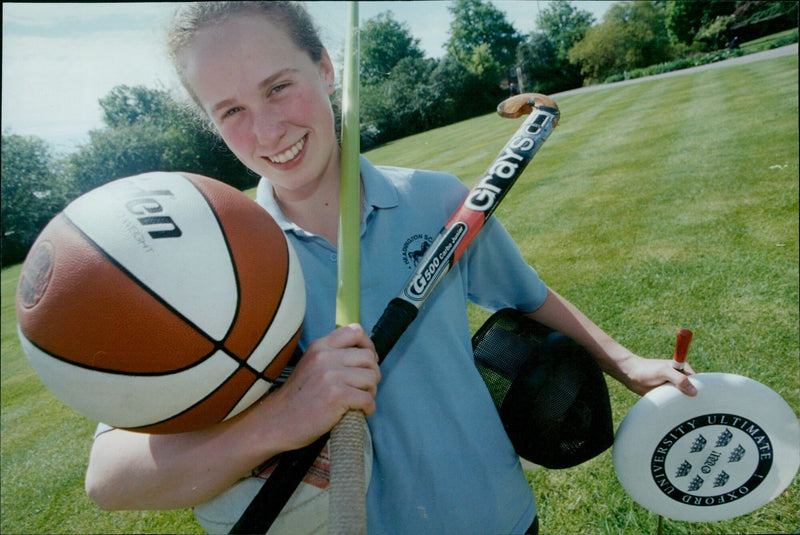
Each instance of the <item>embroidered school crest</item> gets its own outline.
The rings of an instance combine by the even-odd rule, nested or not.
[[[433,237],[426,234],[414,234],[407,239],[404,243],[401,251],[403,261],[406,266],[410,270],[417,266],[417,265],[433,242]]]

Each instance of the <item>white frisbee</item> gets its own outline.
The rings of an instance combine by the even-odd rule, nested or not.
[[[697,522],[724,520],[749,513],[772,501],[790,485],[800,466],[800,424],[797,416],[784,399],[763,384],[742,376],[723,373],[704,373],[689,377],[699,392],[695,397],[686,396],[671,384],[660,386],[642,397],[630,410],[620,425],[614,442],[612,458],[617,477],[626,492],[639,504],[652,512],[675,520]]]

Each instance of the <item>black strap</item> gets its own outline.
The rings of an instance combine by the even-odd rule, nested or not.
[[[229,533],[234,534],[261,534],[267,531],[286,504],[329,438],[328,432],[312,444],[298,450],[287,451],[279,455],[278,465],[253,499]],[[416,317],[418,310],[414,305],[400,298],[396,298],[391,301],[374,327],[370,337],[376,348],[380,364],[383,361],[408,326]],[[303,355],[298,347],[292,359],[292,365]]]
[[[327,442],[329,437],[328,432],[310,445],[300,449],[284,452],[278,456],[278,463],[275,469],[248,506],[229,533],[234,534],[258,534],[265,533],[275,520]]]

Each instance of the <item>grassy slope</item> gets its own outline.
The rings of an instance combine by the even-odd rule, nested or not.
[[[775,389],[800,413],[798,392],[798,122],[797,58],[790,57],[560,98],[563,121],[497,213],[542,277],[632,350],[648,356],[670,356],[677,330],[684,325],[696,332],[689,359],[699,371],[724,371],[749,376]],[[41,385],[19,349],[14,328],[13,298],[19,265],[2,271],[2,533],[39,533],[200,532],[189,511],[104,513],[96,509],[83,494],[82,479],[94,425],[63,406]],[[631,501],[616,482],[609,452],[579,467],[561,471],[539,470],[528,474],[537,493],[543,533],[654,533],[657,518]],[[447,170],[473,184],[519,123],[486,116],[395,142],[367,154],[374,163]],[[730,521],[700,524],[665,521],[663,533],[777,533],[797,530],[800,487],[797,478],[789,491],[761,510]],[[617,425],[637,397],[610,383]],[[486,315],[472,309],[475,327]]]
[[[557,99],[564,116],[559,127],[497,212],[531,263],[547,283],[566,296],[624,344],[642,355],[669,357],[678,328],[685,326],[696,332],[689,359],[697,370],[737,373],[759,380],[779,392],[798,411],[798,200],[797,57],[734,67]],[[544,533],[654,533],[656,517],[635,505],[616,484],[609,452],[586,465],[565,471],[537,471],[530,475],[540,503]],[[409,138],[370,153],[374,162],[449,169],[473,184],[515,127],[499,135],[495,118],[489,117]],[[695,525],[666,520],[663,532],[724,533],[780,533],[799,529],[797,480],[789,493],[771,505],[737,520]],[[615,418],[618,424],[637,397],[611,383]],[[457,142],[463,148],[437,157],[435,150],[450,150]],[[476,327],[486,315],[473,310]]]

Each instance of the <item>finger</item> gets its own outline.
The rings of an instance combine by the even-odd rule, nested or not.
[[[695,387],[689,379],[688,375],[685,374],[671,368],[668,373],[668,380],[672,383],[682,392],[687,395],[692,396],[696,395],[697,391]]]
[[[360,324],[351,324],[338,328],[323,338],[328,347],[336,348],[357,347],[374,350],[374,346],[371,340]]]
[[[352,396],[351,401],[350,410],[355,410],[362,411],[365,416],[370,416],[376,411],[376,405],[374,396],[371,392],[363,391],[359,391]]]
[[[687,363],[686,363],[683,370],[683,373],[688,376],[688,375],[692,375],[696,374],[696,373],[691,366]]]
[[[342,366],[364,368],[368,369],[380,374],[380,368],[378,362],[377,355],[373,350],[365,348],[348,348],[350,349],[339,350],[341,357],[341,361],[340,362]]]
[[[378,370],[364,369],[350,369],[344,381],[347,385],[353,388],[369,392],[374,396],[377,394],[377,386],[380,380],[380,374]]]

